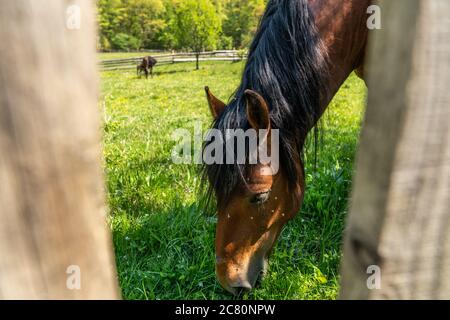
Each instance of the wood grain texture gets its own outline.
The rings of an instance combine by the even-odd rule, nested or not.
[[[379,2],[382,10],[383,30],[371,32],[369,66],[369,99],[363,128],[354,181],[350,213],[348,217],[341,270],[341,299],[450,299],[450,89],[450,2],[446,0],[385,0]],[[366,272],[368,265],[378,265],[381,269],[381,289],[368,289],[366,282],[369,276]]]
[[[106,213],[103,178],[101,166],[100,130],[97,100],[97,83],[93,2],[88,0],[71,1],[53,0],[44,2],[31,0],[1,0],[0,5],[0,38],[5,45],[0,45],[0,299],[111,299],[119,297],[110,237],[106,222]],[[66,272],[70,265],[80,266],[81,288],[72,290],[67,287],[66,282],[69,276]],[[81,17],[80,29],[72,29],[67,26],[68,8],[72,5],[79,5]]]

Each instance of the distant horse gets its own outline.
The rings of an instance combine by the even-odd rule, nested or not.
[[[214,118],[213,127],[225,136],[227,129],[267,129],[267,137],[277,129],[279,133],[279,171],[275,174],[267,174],[272,168],[271,164],[264,164],[259,160],[254,164],[204,164],[203,179],[208,181],[207,197],[215,196],[217,200],[217,220],[215,245],[216,255],[216,275],[222,286],[233,294],[243,288],[250,289],[254,286],[259,275],[265,270],[269,255],[284,225],[298,213],[304,197],[305,185],[304,166],[301,155],[308,132],[313,128],[340,87],[353,70],[362,77],[368,31],[366,26],[367,10],[371,0],[270,0],[250,48],[249,54],[240,85],[228,105],[218,99],[206,88],[207,99]],[[211,143],[205,143],[204,151]]]
[[[144,57],[139,65],[137,65],[137,73],[138,77],[143,71],[147,80],[149,73],[153,78],[153,74],[152,70],[155,65],[156,65],[157,61],[156,59],[150,56],[145,56],[147,57]]]

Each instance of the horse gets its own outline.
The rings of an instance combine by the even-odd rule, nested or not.
[[[266,129],[268,138],[277,129],[279,133],[279,170],[275,174],[271,165],[258,160],[256,164],[242,163],[222,163],[202,164],[202,180],[206,186],[207,203],[215,203],[217,214],[215,246],[216,258],[215,265],[216,277],[223,288],[233,294],[253,288],[259,277],[267,268],[269,256],[284,225],[298,213],[302,205],[305,189],[305,176],[302,152],[308,132],[314,127],[338,89],[354,70],[359,77],[364,77],[364,63],[368,33],[367,24],[367,10],[372,0],[269,0],[249,50],[248,58],[243,71],[240,85],[227,103],[220,100],[205,86],[206,96],[213,118],[212,128],[224,133],[229,129],[258,130]],[[206,142],[203,147],[204,152],[210,143]]]
[[[152,78],[153,76],[152,68],[156,65],[157,61],[156,59],[150,56],[146,56],[145,58],[144,56],[140,64],[137,65],[137,75],[139,76],[141,72],[145,72],[144,73],[147,80],[148,76],[149,72]]]

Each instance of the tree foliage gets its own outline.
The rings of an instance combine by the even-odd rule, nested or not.
[[[225,11],[226,15],[223,24],[223,32],[232,39],[232,44],[234,48],[240,48],[248,46],[256,30],[260,18],[264,12],[265,4],[265,0],[255,0],[251,1],[245,0],[235,0],[231,1],[227,1],[225,5]]]
[[[198,70],[199,54],[202,50],[211,49],[215,49],[221,32],[221,21],[213,4],[208,0],[184,0],[179,2],[174,12],[174,16],[171,21],[171,25],[176,44],[180,48],[186,48],[196,52],[197,68]]]
[[[195,52],[199,52],[205,49],[209,48],[213,49],[216,45],[221,31],[221,22],[216,12],[215,8],[209,0],[185,0],[180,2],[179,6],[175,9],[175,15],[172,21],[172,25],[177,45],[181,48],[188,48]]]
[[[248,45],[256,30],[258,22],[264,10],[266,0],[97,0],[99,32],[99,49],[104,50],[168,49],[189,49],[195,51],[217,48],[228,49],[234,48],[239,49],[244,48]]]

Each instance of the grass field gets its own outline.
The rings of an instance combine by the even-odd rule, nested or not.
[[[110,222],[113,234],[118,272],[123,297],[127,299],[232,299],[216,281],[214,271],[214,240],[215,218],[196,209],[196,184],[198,180],[196,165],[174,165],[171,160],[171,151],[176,142],[170,138],[176,128],[192,128],[193,121],[201,121],[206,129],[211,120],[204,94],[203,87],[207,84],[219,98],[226,100],[237,86],[243,63],[210,62],[201,64],[201,70],[194,72],[194,64],[189,63],[156,67],[154,79],[138,79],[133,70],[102,72],[102,105],[104,109],[104,147],[109,205],[111,209]],[[307,189],[302,211],[285,228],[272,255],[268,274],[259,287],[241,297],[245,299],[334,299],[338,291],[338,273],[340,257],[341,237],[350,187],[353,161],[358,138],[366,91],[364,83],[352,75],[340,90],[323,118],[323,139],[318,156],[318,165],[315,172],[307,152]]]

